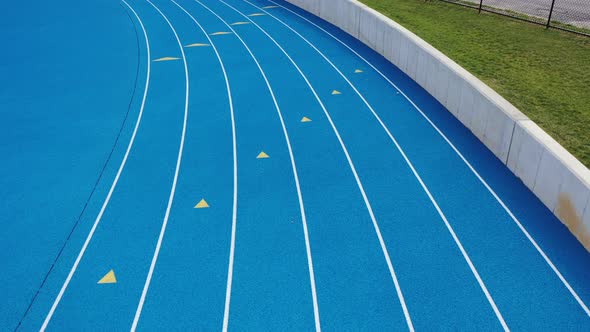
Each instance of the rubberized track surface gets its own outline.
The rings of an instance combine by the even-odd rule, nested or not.
[[[0,263],[2,267],[0,330],[251,330],[337,331],[358,330],[590,330],[590,256],[561,223],[458,121],[419,86],[373,51],[334,27],[282,1],[250,0],[137,0],[120,3],[113,1],[18,3],[2,14],[2,36],[10,51],[0,55],[0,154],[3,158],[0,176]]]

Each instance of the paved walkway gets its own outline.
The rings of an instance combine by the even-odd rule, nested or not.
[[[590,3],[586,0],[555,0],[554,10],[552,16],[552,22],[559,22],[573,25],[578,27],[590,29]],[[501,9],[508,10],[538,18],[538,21],[545,23],[547,21],[551,7],[552,0],[483,0],[483,5]],[[466,0],[480,5],[480,0]]]

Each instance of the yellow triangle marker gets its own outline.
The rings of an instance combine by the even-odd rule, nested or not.
[[[232,26],[241,25],[246,25],[251,23],[249,22],[242,21],[240,22],[236,22],[231,24]]]
[[[359,69],[357,69],[353,72],[356,73],[362,73],[363,71]]]
[[[301,122],[311,122],[312,120],[307,117],[303,117],[301,120]]]
[[[206,203],[205,199],[202,199],[194,208],[200,209],[201,208],[208,208],[209,206],[207,202]]]
[[[332,95],[339,95],[342,93],[337,90],[333,90]]]
[[[221,32],[217,32],[209,34],[212,36],[223,35],[231,34],[231,32],[223,31]]]
[[[173,57],[164,57],[160,58],[153,60],[153,62],[170,61],[178,60],[181,58]]]
[[[194,47],[206,47],[211,45],[204,43],[192,43],[194,44],[185,45],[185,48]]]
[[[266,14],[262,13],[255,13],[248,15],[250,17],[263,16]]]
[[[116,277],[114,271],[115,270],[111,270],[96,283],[101,284],[108,284],[117,283]]]
[[[269,158],[269,154],[268,156],[263,150],[262,153],[261,151],[257,157],[257,159],[264,159]]]
[[[261,8],[266,9],[278,8],[278,6],[272,5],[268,6],[265,6]]]

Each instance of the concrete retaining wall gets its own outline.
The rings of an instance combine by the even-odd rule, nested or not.
[[[485,84],[430,45],[409,31],[380,13],[355,0],[286,0],[337,26],[381,54],[417,82],[441,103],[468,128],[563,222],[590,252],[590,171],[537,125]]]

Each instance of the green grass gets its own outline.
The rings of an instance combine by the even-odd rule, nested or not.
[[[455,61],[487,84],[533,120],[588,167],[590,167],[590,38],[550,29],[500,16],[486,13],[479,14],[474,10],[438,1],[410,0],[360,0],[364,3],[388,16],[416,34]]]

